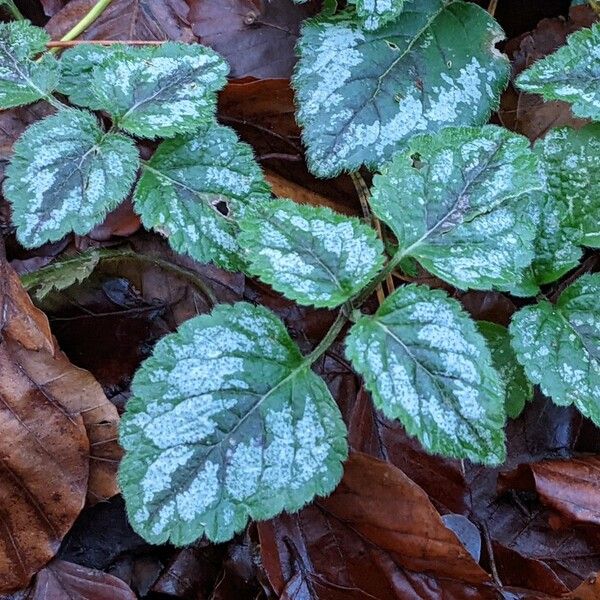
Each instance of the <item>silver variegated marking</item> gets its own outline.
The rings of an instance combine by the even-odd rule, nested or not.
[[[228,65],[216,52],[202,45],[169,42],[152,48],[137,48],[118,46],[111,48],[106,57],[96,66],[92,67],[91,88],[94,98],[93,107],[108,112],[121,129],[138,136],[147,138],[170,137],[180,133],[189,133],[213,121],[216,108],[216,94],[226,83]]]
[[[4,193],[12,205],[13,221],[17,228],[17,238],[25,247],[36,247],[46,242],[60,239],[69,232],[85,235],[126,197],[133,184],[139,164],[138,150],[130,139],[118,134],[105,133],[92,113],[73,109],[65,109],[30,126],[14,145],[12,160],[6,170]]]
[[[401,288],[388,297],[373,316],[363,316],[353,327],[347,339],[346,353],[356,371],[362,375],[377,407],[389,418],[399,419],[409,434],[417,437],[426,450],[455,458],[464,458],[491,465],[503,462],[505,455],[503,426],[505,421],[504,388],[484,339],[471,319],[455,300],[450,299],[444,292],[410,284]]]
[[[301,304],[322,307],[333,307],[343,303],[363,288],[381,268],[383,261],[383,245],[372,228],[356,219],[337,214],[328,208],[300,205],[288,200],[277,200],[265,204],[261,210],[249,211],[240,224],[242,232],[239,241],[245,252],[249,263],[249,271],[289,298]]]
[[[284,510],[297,511],[316,495],[329,494],[339,482],[347,453],[346,432],[339,410],[322,380],[312,372],[279,319],[266,309],[241,303],[231,306],[219,305],[211,315],[197,317],[183,324],[177,333],[163,338],[135,376],[133,384],[134,397],[128,402],[121,424],[121,443],[126,453],[120,468],[120,482],[132,525],[148,542],[187,545],[203,535],[214,541],[225,541],[244,528],[249,518],[268,519]]]
[[[590,29],[582,29],[569,36],[566,44],[550,55],[536,62],[516,79],[516,84],[521,90],[542,95],[547,100],[562,100],[571,104],[573,113],[580,117],[600,120],[600,23],[594,23]]]
[[[239,141],[234,131],[215,123],[189,136],[164,141],[143,168],[143,173],[134,192],[134,205],[145,226],[161,232],[168,236],[170,245],[178,252],[187,254],[202,263],[211,262],[229,270],[244,270],[245,264],[237,239],[237,222],[245,213],[246,206],[262,203],[270,199],[270,190],[254,157],[251,147]]]
[[[351,0],[352,3],[356,5],[357,14],[361,19],[366,30],[376,30],[393,21],[400,15],[404,7],[404,0]]]
[[[600,274],[584,275],[564,290],[555,305],[545,301],[523,308],[514,315],[510,328],[513,347],[530,380],[540,386],[543,392],[559,405],[575,405],[580,412],[600,426],[600,305],[598,301],[600,294]]]
[[[46,97],[56,88],[60,76],[58,63],[52,55],[45,53],[38,62],[33,60],[35,56],[46,51],[46,45],[50,40],[50,36],[42,29],[33,26],[27,21],[16,21],[7,23],[0,23],[0,109],[4,109],[29,104]]]
[[[310,168],[317,176],[330,177],[344,170],[353,171],[364,165],[377,169],[415,134],[438,131],[448,125],[476,125],[485,123],[498,103],[500,93],[508,81],[509,63],[493,46],[504,35],[499,26],[485,11],[475,5],[453,0],[406,0],[403,11],[395,21],[373,32],[365,30],[354,11],[348,10],[330,17],[320,16],[304,23],[298,47],[300,59],[293,78],[299,108],[297,118],[302,127]]]
[[[420,136],[412,139],[407,150],[398,154],[374,179],[371,202],[372,211],[393,230],[399,241],[398,252],[404,257],[414,257],[424,268],[459,288],[504,289],[521,280],[523,269],[529,265],[533,257],[533,241],[536,229],[527,212],[526,194],[544,186],[538,171],[538,164],[526,138],[489,124],[478,128],[448,128],[437,134]]]

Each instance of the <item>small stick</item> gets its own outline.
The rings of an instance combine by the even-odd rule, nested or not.
[[[164,43],[164,41],[141,40],[58,40],[54,41],[47,42],[47,48],[68,48],[84,44],[101,45],[113,45],[117,44],[130,45],[160,45]]]
[[[497,8],[498,2],[498,0],[490,0],[490,3],[488,7],[488,13],[493,16],[495,15],[495,12]]]

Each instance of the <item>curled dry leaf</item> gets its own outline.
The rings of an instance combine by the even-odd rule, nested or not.
[[[51,563],[37,575],[35,584],[29,600],[63,600],[67,598],[71,600],[136,600],[134,592],[121,579],[103,572],[60,560],[56,560]]]
[[[329,498],[323,499],[295,515],[285,515],[258,525],[261,544],[262,563],[274,589],[283,598],[307,598],[323,600],[386,600],[409,599],[482,600],[498,598],[489,577],[442,521],[426,494],[397,468],[364,454],[354,453],[346,464],[344,477],[339,487]]]
[[[189,7],[184,0],[113,0],[96,21],[81,35],[79,39],[132,40],[171,40],[187,42],[196,41],[186,20]],[[77,23],[97,4],[97,0],[73,0],[53,16],[46,25],[46,29],[54,39],[59,39]]]

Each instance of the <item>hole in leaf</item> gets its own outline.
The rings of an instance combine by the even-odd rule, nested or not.
[[[222,215],[226,217],[228,217],[230,213],[230,209],[228,203],[224,200],[219,200],[213,203],[213,207]]]
[[[399,47],[394,43],[390,41],[386,40],[385,41],[386,43],[391,50],[395,51],[399,51]]]

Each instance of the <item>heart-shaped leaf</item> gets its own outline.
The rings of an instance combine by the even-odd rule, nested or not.
[[[416,133],[435,132],[449,125],[478,125],[486,122],[492,109],[497,107],[500,93],[507,83],[509,71],[508,59],[495,50],[494,45],[504,34],[490,15],[475,5],[453,0],[406,0],[404,9],[398,19],[375,32],[367,31],[354,11],[347,10],[333,16],[320,16],[304,23],[298,47],[300,58],[293,80],[298,102],[298,121],[302,126],[311,170],[318,176],[331,177],[344,170],[353,171],[364,165],[377,168]]]
[[[323,381],[313,373],[279,319],[266,309],[242,303],[231,306],[219,305],[211,315],[196,317],[158,343],[153,354],[136,374],[133,384],[134,397],[129,401],[122,421],[121,442],[126,452],[119,476],[131,523],[149,542],[162,543],[168,540],[178,545],[188,544],[204,534],[213,541],[225,541],[244,528],[249,518],[267,519],[285,510],[295,512],[315,496],[331,493],[342,476],[341,463],[347,455],[346,431],[338,409]]]
[[[137,149],[130,139],[118,134],[104,132],[92,113],[67,108],[29,127],[14,146],[12,160],[6,171],[4,192],[13,209],[13,221],[17,228],[18,239],[25,247],[36,247],[48,241],[58,240],[71,231],[81,235],[86,234],[126,197],[135,179],[139,161]]]
[[[417,437],[427,451],[492,465],[501,463],[505,456],[503,425],[505,420],[504,388],[484,339],[469,316],[462,309],[459,303],[440,291],[420,286],[410,285],[401,288],[387,298],[373,316],[364,316],[354,325],[347,339],[346,353],[355,369],[362,375],[377,407],[388,417],[400,420],[409,434]]]
[[[32,26],[28,21],[17,21],[6,23],[0,23],[0,110],[32,103],[47,96],[56,88],[59,78],[59,67],[55,58],[49,54],[44,54],[39,61],[33,60],[36,55],[46,51],[46,45],[50,40],[50,36],[42,29]]]
[[[544,394],[552,398],[555,403],[561,405],[573,404],[586,416],[600,426],[600,311],[598,300],[600,293],[600,274],[584,275],[564,290],[555,305],[547,301],[523,308],[514,315],[510,327],[513,347],[530,380],[540,386]]]
[[[405,152],[400,153],[375,177],[371,201],[372,210],[380,219],[388,224],[397,236],[402,257],[414,257],[429,271],[460,288],[489,289],[493,287],[505,289],[521,279],[523,269],[531,263],[535,225],[525,210],[527,203],[524,195],[544,186],[537,170],[537,161],[526,138],[490,124],[480,128],[447,128],[439,134],[414,137]]]
[[[517,86],[524,91],[542,95],[547,100],[562,100],[571,104],[573,113],[580,117],[600,120],[600,87],[598,83],[600,76],[600,24],[596,22],[590,29],[582,29],[569,36],[567,43],[552,54],[536,62],[516,79]]]
[[[167,234],[171,245],[177,252],[188,254],[200,262],[213,262],[222,267],[232,270],[243,270],[246,265],[237,241],[237,220],[243,216],[247,205],[270,200],[270,191],[254,158],[251,147],[239,141],[234,131],[214,123],[188,137],[180,137],[164,141],[158,148],[149,162],[144,164],[144,172],[138,183],[134,195],[135,208],[147,228],[153,228]]]

